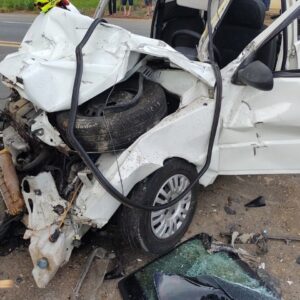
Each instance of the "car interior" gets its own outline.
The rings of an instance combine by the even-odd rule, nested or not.
[[[229,8],[214,35],[215,53],[215,59],[221,69],[236,58],[249,43],[267,27],[264,23],[266,15],[266,8],[262,0],[233,0]],[[177,5],[176,1],[159,0],[157,4],[153,20],[152,31],[152,37],[162,40],[192,60],[197,60],[197,46],[205,28],[207,17],[206,12]],[[267,65],[271,70],[275,69],[277,59],[281,41],[280,36],[277,36],[258,51],[256,59]]]
[[[158,2],[154,13],[151,37],[162,40],[192,60],[197,60],[197,50],[196,48],[203,32],[205,28],[206,20],[204,13],[198,10],[177,5],[176,1],[167,1],[163,0]]]

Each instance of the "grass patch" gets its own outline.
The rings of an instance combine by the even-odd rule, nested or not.
[[[34,7],[34,0],[0,0],[0,12],[5,12],[21,10],[24,11],[37,11]],[[99,2],[98,0],[72,0],[72,2],[82,13],[89,14],[89,15],[93,14]],[[144,15],[145,10],[144,5],[144,0],[134,0],[134,8],[133,15],[138,16]],[[122,9],[121,5],[121,1],[117,0],[117,9],[120,13]]]
[[[78,8],[81,9],[91,9],[91,8],[95,9],[97,6],[99,2],[100,1],[94,0],[73,0],[72,3],[73,4]]]
[[[33,10],[34,8],[33,0],[0,0],[0,9],[3,10],[7,9],[8,10]]]

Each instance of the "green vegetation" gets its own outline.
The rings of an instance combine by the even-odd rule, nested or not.
[[[77,7],[81,9],[95,9],[97,6],[99,2],[100,1],[94,0],[72,0],[71,2]]]
[[[10,10],[32,10],[34,9],[33,0],[0,0],[0,9],[1,11]]]
[[[76,7],[85,12],[88,12],[92,10],[94,11],[97,6],[99,2],[99,0],[71,0],[71,1]],[[144,13],[144,8],[143,10],[144,4],[144,0],[133,0],[135,13],[136,16],[142,13]],[[120,11],[122,10],[121,0],[117,0],[117,10]]]
[[[22,10],[27,10],[31,11],[35,10],[33,5],[34,1],[35,0],[0,0],[0,11],[5,12],[5,11]],[[99,2],[98,0],[72,0],[71,2],[78,8],[82,11],[86,13],[93,12],[97,6]],[[134,4],[135,10],[139,10],[143,7],[144,1],[142,0],[134,0]],[[117,0],[117,7],[120,12],[121,9],[121,0]]]

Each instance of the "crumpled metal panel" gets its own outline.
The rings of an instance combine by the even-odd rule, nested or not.
[[[53,8],[48,14],[40,14],[35,20],[25,37],[18,52],[8,55],[0,64],[0,73],[6,77],[5,83],[16,88],[23,97],[29,100],[35,105],[47,112],[54,112],[70,108],[72,91],[76,66],[75,49],[82,39],[93,20],[92,18],[57,8]],[[121,80],[137,61],[138,57],[136,53],[140,53],[168,59],[174,65],[189,72],[210,86],[214,86],[215,80],[210,64],[191,61],[168,45],[161,41],[140,36],[114,25],[102,23],[97,28],[84,49],[84,71],[81,88],[79,103],[83,103],[112,86]]]

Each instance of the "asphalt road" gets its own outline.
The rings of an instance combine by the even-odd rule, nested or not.
[[[17,51],[17,43],[21,42],[23,38],[30,26],[36,16],[37,15],[25,14],[0,14],[0,61],[8,54]],[[150,32],[150,27],[151,23],[150,20],[123,19],[115,18],[107,18],[108,22],[121,26],[132,32],[146,36],[149,36]],[[0,98],[4,98],[9,95],[9,91],[0,83]]]

